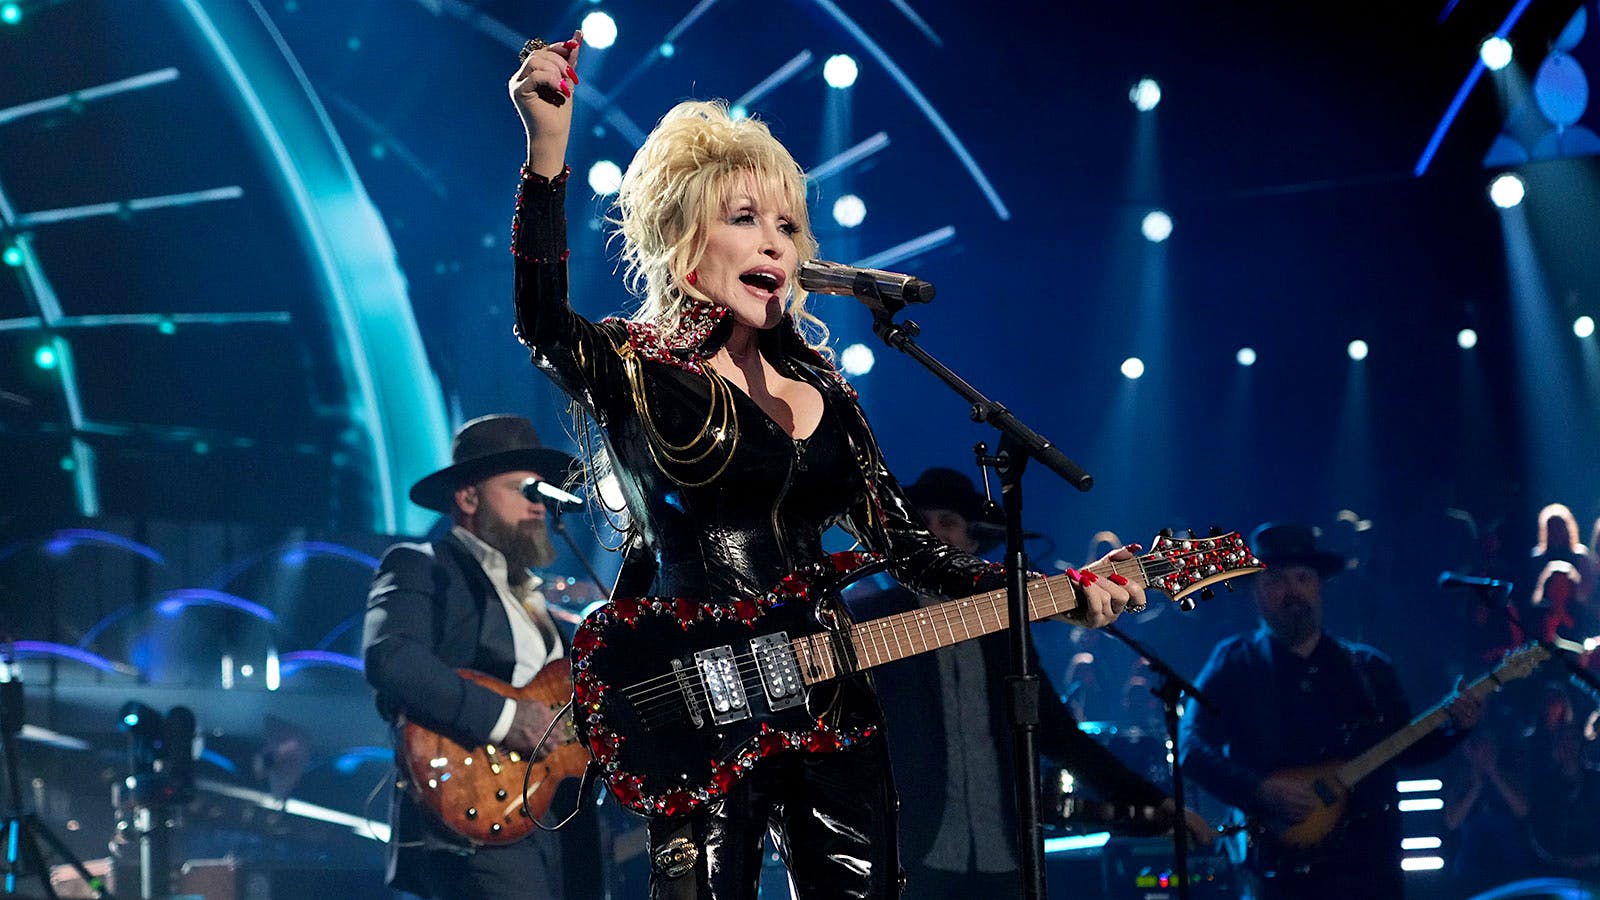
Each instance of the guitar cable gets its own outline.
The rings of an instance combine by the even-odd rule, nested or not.
[[[553,826],[544,826],[528,807],[529,782],[535,760],[530,760],[524,771],[521,804],[522,812],[540,831],[555,832],[566,826],[582,809],[584,796],[598,767],[597,762],[591,757],[584,770],[577,792],[573,810]],[[570,699],[554,716],[541,736],[538,746],[542,746],[560,720],[571,713],[574,701]]]

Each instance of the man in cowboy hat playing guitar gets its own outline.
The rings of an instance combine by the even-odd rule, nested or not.
[[[1328,635],[1322,628],[1322,581],[1345,570],[1345,558],[1316,546],[1316,532],[1306,525],[1271,523],[1259,527],[1248,542],[1268,568],[1252,580],[1261,626],[1256,632],[1227,639],[1217,646],[1196,684],[1223,712],[1219,714],[1191,702],[1179,736],[1182,764],[1196,783],[1270,828],[1298,824],[1325,805],[1312,781],[1282,771],[1350,758],[1408,724],[1411,710],[1391,662],[1375,649]],[[1313,848],[1290,848],[1267,833],[1253,841],[1248,865],[1258,881],[1258,897],[1276,900],[1359,897],[1363,900],[1386,900],[1403,896],[1400,819],[1393,797],[1394,769],[1391,763],[1354,786],[1342,824]],[[1442,757],[1482,716],[1482,702],[1464,693],[1448,706],[1455,733],[1433,732],[1395,760],[1402,765],[1426,763]]]
[[[455,435],[453,464],[418,481],[409,491],[412,501],[450,517],[450,533],[434,543],[398,543],[385,552],[369,594],[364,635],[365,673],[377,692],[379,709],[391,722],[399,715],[468,746],[492,744],[523,753],[554,749],[553,709],[542,702],[511,700],[457,674],[457,669],[473,669],[520,688],[552,661],[565,656],[565,646],[546,607],[534,569],[549,565],[556,555],[547,531],[545,506],[523,496],[529,479],[561,483],[573,458],[541,445],[532,424],[520,416],[492,415],[470,421]],[[474,847],[433,819],[403,790],[396,790],[391,807],[389,882],[396,887],[433,898],[563,896],[558,845],[553,836],[539,832],[513,845]]]

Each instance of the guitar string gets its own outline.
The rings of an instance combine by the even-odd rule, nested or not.
[[[710,712],[709,691],[698,668],[696,672],[700,685],[691,687],[692,697],[685,692],[676,675],[662,676],[674,682],[657,689],[646,696],[639,694],[638,689],[661,678],[647,680],[623,689],[644,728],[648,730],[683,717],[683,705],[692,699],[702,702]],[[905,655],[897,629],[889,627],[899,615],[851,626],[837,633],[863,637],[863,641],[855,643],[862,657],[878,657],[868,663],[867,668],[935,648],[926,646]],[[991,592],[967,600],[936,605],[915,612],[941,611],[944,616],[946,629],[955,643],[971,638],[971,613],[977,612],[977,627],[984,628],[984,600],[991,605],[1004,598],[1002,592]],[[731,657],[739,663],[735,670],[746,698],[760,696],[764,689],[759,663],[752,652]],[[1163,577],[1181,569],[1168,557],[1161,557],[1143,568],[1147,579]],[[990,610],[997,624],[1009,615],[1009,608],[997,607]],[[1178,554],[1178,558],[1211,552],[1205,549]],[[936,639],[940,639],[937,621],[928,621]],[[955,637],[957,623],[967,633],[962,637]],[[892,652],[889,646],[891,636],[896,644]],[[907,630],[907,642],[915,646]],[[916,626],[921,633],[923,623],[919,621]],[[809,641],[822,633],[801,639]],[[876,652],[880,644],[884,653]]]
[[[622,688],[621,692],[633,703],[647,702],[661,696],[668,696],[682,692],[675,673],[667,673]],[[980,607],[985,602],[994,603],[1004,598],[1003,592],[992,591],[961,601],[954,601],[924,608],[921,612],[937,610],[943,612],[948,626],[953,607]],[[888,630],[888,624],[875,626],[874,622],[886,623],[894,621],[900,614],[869,622],[853,625],[834,633],[848,635],[861,635],[870,641],[882,637],[882,632]],[[1160,557],[1144,569],[1146,574],[1157,580],[1179,570],[1170,557]],[[759,672],[755,654],[751,653],[735,655],[741,677],[754,671]],[[1179,558],[1210,552],[1206,549],[1177,554]],[[962,613],[961,625],[969,631],[966,613]],[[658,688],[657,692],[647,695],[640,693],[652,687]],[[983,616],[982,608],[977,608],[980,627]],[[1136,559],[1121,561],[1122,565],[1140,562]],[[1109,565],[1115,571],[1119,564],[1114,562]],[[1165,566],[1169,571],[1156,571]],[[878,630],[879,634],[871,634],[872,629]],[[880,658],[878,663],[889,661]],[[937,638],[937,625],[934,629]]]
[[[623,694],[635,708],[642,720],[656,711],[664,700],[674,709],[685,694],[676,674],[668,674],[639,682],[622,689]],[[1143,557],[1109,563],[1099,567],[1091,567],[1090,571],[1110,569],[1116,573],[1130,564],[1142,570],[1147,582],[1167,576],[1181,569],[1173,560],[1215,552],[1215,547],[1182,552],[1173,556],[1159,556],[1145,566]],[[976,611],[979,628],[983,627],[983,604],[999,602],[998,592],[991,591],[985,595],[926,608],[920,612],[943,611],[946,626],[952,638],[956,632],[951,620],[952,607],[962,607],[959,623],[970,637],[970,613]],[[898,634],[887,624],[896,620],[896,615],[871,622],[854,625],[837,633],[862,637],[868,642],[861,648],[872,652],[880,642],[885,652],[889,650],[889,638],[893,637],[897,650],[903,649]],[[759,662],[753,652],[732,656],[747,698],[763,688]],[[892,659],[884,659],[885,654],[866,652],[859,655],[880,657],[870,666],[905,657],[904,653],[892,655]],[[708,689],[700,685],[695,699],[704,699],[709,708]],[[929,622],[935,637],[939,639],[937,622]],[[994,609],[996,621],[1009,610]],[[750,690],[752,674],[756,691]],[[936,648],[924,647],[920,652]],[[923,625],[918,622],[919,633]]]

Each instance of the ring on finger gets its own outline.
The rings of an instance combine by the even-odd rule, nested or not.
[[[529,40],[524,44],[519,53],[519,60],[525,60],[532,54],[551,45],[542,38],[535,37]]]

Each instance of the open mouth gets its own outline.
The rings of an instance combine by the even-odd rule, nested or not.
[[[740,279],[743,283],[767,292],[775,293],[782,286],[782,279],[773,273],[761,269],[741,274]]]

